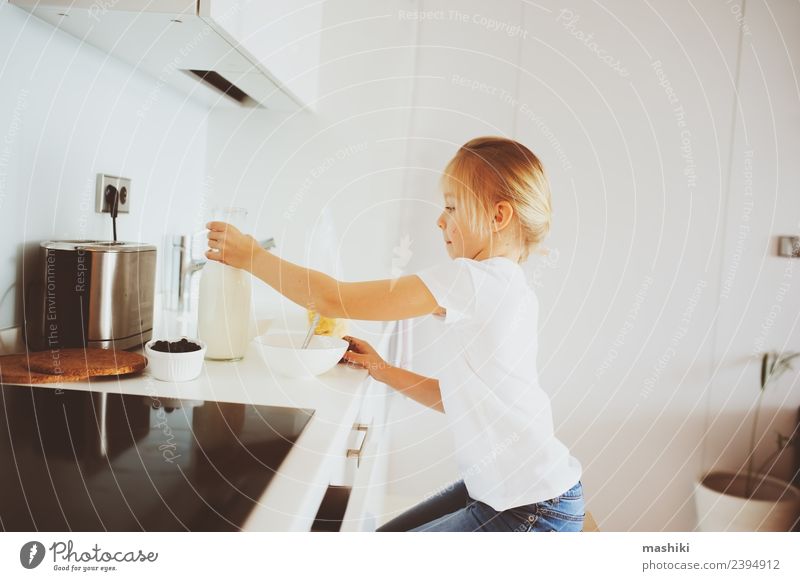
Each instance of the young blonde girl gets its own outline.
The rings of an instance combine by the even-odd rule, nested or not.
[[[207,258],[247,270],[296,303],[330,317],[369,320],[396,320],[435,314],[442,333],[436,353],[445,363],[436,379],[388,365],[369,344],[352,336],[344,360],[367,369],[372,376],[426,406],[446,414],[455,445],[455,453],[462,480],[396,518],[377,530],[457,531],[581,531],[584,515],[580,464],[554,435],[550,401],[539,385],[536,365],[538,302],[519,265],[549,232],[551,216],[550,187],[538,157],[520,143],[497,136],[473,139],[461,147],[445,169],[442,179],[444,209],[436,222],[452,261],[397,279],[342,283],[327,275],[285,261],[259,247],[255,240],[223,222],[209,222]]]

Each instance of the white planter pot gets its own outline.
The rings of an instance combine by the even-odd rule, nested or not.
[[[697,514],[697,531],[790,531],[800,514],[800,490],[788,483],[776,478],[759,474],[751,478],[756,491],[751,498],[745,498],[746,475],[720,471],[707,474],[696,487],[694,497]]]

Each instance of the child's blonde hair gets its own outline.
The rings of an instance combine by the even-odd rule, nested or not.
[[[475,232],[488,234],[496,202],[507,201],[516,216],[523,246],[523,252],[520,260],[525,260],[532,249],[539,245],[549,232],[551,219],[551,196],[549,183],[540,160],[525,146],[513,140],[500,137],[479,137],[471,140],[462,146],[446,167],[442,179],[443,191],[454,195],[464,207],[469,220],[469,227]]]

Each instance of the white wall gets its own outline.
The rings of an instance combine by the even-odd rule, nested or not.
[[[792,283],[791,260],[774,258],[773,236],[798,231],[797,168],[797,90],[790,61],[798,55],[798,9],[787,0],[770,4],[750,0],[743,30],[739,2],[573,3],[565,13],[557,2],[465,2],[388,0],[375,3],[328,2],[325,8],[318,116],[282,116],[267,112],[214,112],[210,125],[210,169],[216,198],[234,200],[254,209],[256,233],[276,236],[284,255],[354,279],[411,272],[447,258],[434,223],[439,211],[438,174],[461,143],[480,134],[508,135],[530,146],[544,161],[553,185],[554,221],[547,254],[534,256],[524,268],[541,301],[539,366],[543,387],[551,394],[558,433],[583,464],[588,505],[604,530],[690,530],[695,517],[691,496],[696,478],[713,467],[736,469],[745,461],[745,417],[757,394],[757,350],[796,347],[799,293],[779,285]],[[420,500],[457,475],[444,417],[400,399],[394,407],[390,490],[402,505]],[[772,420],[788,434],[799,398],[788,376],[768,397],[761,432]],[[436,338],[426,319],[413,321],[415,371],[436,375]],[[753,149],[752,211],[745,217],[744,151]],[[739,39],[742,30],[741,107],[734,117]],[[328,236],[338,237],[333,260],[325,251]],[[740,245],[739,227],[745,219],[751,228]],[[776,472],[788,476],[788,458],[783,458]]]
[[[800,351],[800,280],[800,261],[775,256],[776,235],[797,235],[800,230],[800,168],[797,163],[800,153],[800,90],[797,79],[797,64],[800,53],[800,7],[797,3],[748,0],[743,38],[741,80],[731,168],[731,188],[727,208],[725,230],[725,257],[721,267],[721,288],[713,358],[714,379],[711,386],[707,418],[709,428],[704,443],[704,466],[731,469],[743,464],[748,449],[760,377],[760,353],[766,350]],[[766,391],[757,431],[756,466],[762,465],[776,449],[775,431],[788,435],[797,427],[800,398],[800,378],[795,370],[786,374]],[[789,480],[793,469],[791,448],[779,457],[772,473]]]
[[[249,228],[260,238],[275,237],[280,255],[350,280],[388,277],[398,263],[392,248],[397,245],[397,216],[403,207],[401,199],[413,82],[415,22],[399,23],[387,16],[396,2],[329,1],[325,5],[321,38],[299,39],[298,44],[320,42],[319,89],[319,97],[312,105],[316,111],[287,114],[260,109],[213,111],[209,125],[209,167],[213,203],[241,205],[249,209]],[[280,317],[298,309],[262,283],[256,283],[256,299],[261,311]]]
[[[541,301],[539,366],[544,388],[552,395],[557,432],[582,462],[589,508],[605,530],[690,530],[694,525],[693,489],[696,478],[713,467],[738,468],[745,462],[747,425],[740,423],[757,396],[758,349],[797,349],[798,292],[791,285],[793,261],[774,257],[774,235],[798,231],[796,155],[798,95],[790,59],[797,58],[798,9],[788,1],[776,3],[751,2],[747,9],[741,77],[742,107],[736,117],[737,137],[730,162],[741,5],[737,3],[574,3],[563,13],[559,3],[461,3],[454,13],[449,2],[425,0],[422,5],[408,195],[413,213],[400,230],[412,239],[411,271],[445,257],[433,223],[439,208],[431,204],[439,172],[461,142],[481,134],[509,135],[527,144],[543,159],[552,179],[555,218],[546,257],[536,256],[525,267]],[[416,426],[397,448],[394,477],[416,498],[423,498],[449,477],[451,448],[442,419],[408,406],[406,418]],[[800,397],[787,376],[768,398],[762,431],[780,406],[775,424],[790,434]],[[735,242],[743,219],[744,149],[756,150],[750,229],[739,254]],[[436,340],[423,320],[417,323],[415,364],[419,371],[436,375]],[[776,472],[788,477],[788,456]],[[781,310],[776,321],[769,318],[776,302]],[[760,458],[771,451],[771,435]],[[750,145],[742,143],[745,125]],[[429,468],[414,475],[413,466]]]
[[[704,427],[705,389],[710,379],[711,341],[727,190],[725,181],[733,103],[737,29],[726,5],[712,2],[695,7],[687,3],[634,4],[612,1],[603,9],[580,2],[569,16],[550,2],[551,14],[528,10],[526,19],[536,39],[525,53],[520,101],[529,105],[558,138],[569,164],[566,168],[543,127],[520,115],[517,136],[542,151],[551,172],[555,198],[554,228],[548,245],[556,251],[554,268],[543,271],[539,293],[542,305],[540,366],[542,379],[553,394],[558,430],[584,465],[587,503],[604,530],[688,530],[694,525],[691,489],[701,467],[700,448]],[[589,34],[616,66],[608,66],[578,38]]]
[[[0,158],[0,329],[22,324],[21,282],[39,274],[33,269],[39,243],[45,239],[112,238],[110,219],[95,212],[95,175],[100,172],[132,178],[131,213],[118,217],[119,239],[161,244],[165,234],[187,232],[202,226],[201,203],[205,185],[206,109],[119,61],[9,4],[0,4]]]

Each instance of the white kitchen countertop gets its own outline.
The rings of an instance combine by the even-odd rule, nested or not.
[[[95,378],[90,381],[38,384],[38,387],[85,390],[197,400],[205,400],[314,409],[315,412],[243,526],[243,530],[274,531],[308,531],[329,483],[334,464],[339,458],[353,427],[361,396],[369,382],[366,370],[339,365],[323,375],[307,379],[294,379],[281,376],[270,371],[258,353],[256,343],[250,342],[245,358],[235,362],[205,361],[202,376],[190,382],[172,383],[154,379],[147,368],[140,374],[115,378]],[[349,333],[371,342],[383,354],[388,338],[383,322],[359,322],[351,321]]]

